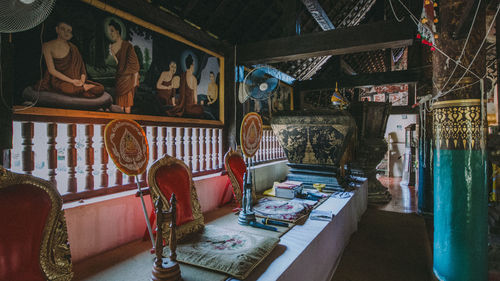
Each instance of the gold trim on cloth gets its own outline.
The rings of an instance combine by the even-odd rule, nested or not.
[[[14,173],[7,170],[0,165],[0,190],[15,185],[29,185],[42,190],[47,193],[52,203],[44,229],[40,249],[40,267],[48,280],[71,280],[73,276],[70,250],[68,240],[66,224],[63,210],[62,209],[62,200],[58,192],[51,182],[30,175]]]
[[[189,176],[190,182],[191,204],[192,208],[193,220],[176,227],[176,237],[178,241],[190,234],[201,230],[204,226],[204,220],[200,205],[192,177],[191,171],[184,162],[174,157],[165,154],[164,156],[153,163],[148,172],[148,182],[150,186],[150,189],[153,202],[156,202],[160,197],[163,203],[163,211],[168,211],[170,208],[169,198],[166,198],[164,194],[160,190],[156,180],[156,173],[159,168],[165,166],[170,166],[176,164],[184,167]],[[169,225],[167,224],[164,229],[163,236],[165,241],[169,241],[170,231]]]
[[[479,99],[470,99],[468,100],[454,100],[438,102],[433,105],[433,129],[435,140],[435,144],[436,148],[445,149],[478,150],[481,146],[481,111]]]

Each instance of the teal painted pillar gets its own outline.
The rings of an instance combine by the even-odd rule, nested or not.
[[[429,216],[433,214],[433,191],[432,168],[432,160],[431,147],[432,143],[431,140],[420,138],[419,141],[419,157],[418,164],[419,162],[418,173],[418,180],[417,184],[418,190],[418,213],[420,214]]]
[[[418,164],[418,179],[417,183],[418,193],[418,214],[430,216],[433,215],[433,177],[432,170],[433,166],[432,131],[432,114],[428,113],[424,110],[420,114],[420,128]]]
[[[433,268],[435,276],[440,280],[461,281],[478,281],[487,280],[487,213],[486,158],[481,149],[481,132],[480,99],[469,99],[467,100],[453,100],[438,102],[433,105],[434,161],[434,261]]]

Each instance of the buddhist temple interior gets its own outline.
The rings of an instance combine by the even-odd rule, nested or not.
[[[498,99],[498,0],[183,0],[1,0],[0,13],[0,280],[200,280],[467,281],[500,280],[500,107]]]

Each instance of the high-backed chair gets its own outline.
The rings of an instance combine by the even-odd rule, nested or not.
[[[176,226],[177,224],[176,235],[178,241],[191,233],[197,232],[204,228],[204,221],[190,169],[186,166],[184,162],[174,157],[166,155],[156,161],[150,168],[148,172],[148,181],[150,188],[153,201],[162,200],[163,210],[168,211],[170,207],[169,201],[173,192],[177,200],[177,205]],[[163,234],[164,238],[168,239],[170,231],[166,229]]]
[[[225,160],[225,167],[232,185],[233,189],[234,196],[240,206],[242,201],[243,183],[243,174],[247,171],[247,167],[241,153],[230,148],[228,152],[226,153],[224,158]],[[256,204],[256,196],[255,191],[252,187],[252,202]]]
[[[67,236],[66,224],[62,207],[62,199],[53,184],[47,181],[28,175],[13,173],[0,166],[0,280],[71,280],[73,276],[70,251]]]

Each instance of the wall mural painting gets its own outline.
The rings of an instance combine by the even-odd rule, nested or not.
[[[408,106],[408,84],[397,84],[399,85],[394,85],[376,86],[368,88],[360,88],[360,93],[359,98],[360,102],[365,100],[377,102],[383,102],[390,101],[393,106]]]
[[[13,42],[16,51],[15,60],[20,62],[15,71],[17,77],[15,86],[20,95],[16,97],[16,103],[35,106],[164,116],[198,118],[212,120],[219,120],[220,112],[220,91],[222,64],[222,57],[211,52],[190,44],[186,44],[162,34],[77,0],[58,1],[55,10],[42,26],[32,31],[15,34]],[[42,45],[39,40],[43,28]],[[43,59],[39,60],[42,52]]]

